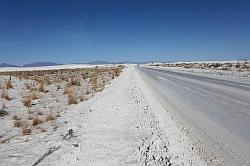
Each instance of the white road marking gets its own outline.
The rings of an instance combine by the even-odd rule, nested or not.
[[[214,95],[218,97],[220,97],[230,100],[239,104],[243,104],[243,105],[247,106],[250,104],[243,102],[233,99],[232,98],[217,94],[213,92],[211,92],[201,88],[196,88],[198,89]],[[228,104],[223,102],[219,102],[215,100],[211,97],[210,96],[199,92],[195,90],[185,86],[181,85],[183,88],[189,91],[197,94],[208,98],[219,104],[228,105]],[[176,85],[176,83],[165,78],[158,76],[156,76],[157,78],[170,83],[174,85]]]
[[[174,82],[159,76],[156,76],[157,78],[168,82],[174,85],[176,85],[176,83]]]

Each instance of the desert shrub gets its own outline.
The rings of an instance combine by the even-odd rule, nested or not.
[[[57,91],[61,89],[61,85],[60,84],[56,84]]]
[[[30,115],[26,118],[29,120],[33,120],[33,116],[31,115]]]
[[[38,110],[37,113],[39,115],[43,115],[43,112],[40,110]]]
[[[211,66],[214,68],[218,68],[222,66],[220,63],[213,63]]]
[[[57,112],[56,117],[61,117],[59,113],[58,114]]]
[[[36,92],[37,91],[32,91],[31,94],[30,98],[32,99],[30,100],[34,100],[38,99]]]
[[[31,85],[29,84],[25,84],[26,89],[29,90],[31,89]]]
[[[83,91],[82,89],[81,94],[80,101],[82,101],[86,100],[86,97],[84,92]]]
[[[93,90],[94,90],[95,92],[98,87],[98,72],[94,71],[96,72],[93,72],[92,76],[91,74],[90,82]]]
[[[14,120],[18,120],[18,116],[17,115],[13,115],[12,119]]]
[[[41,131],[41,133],[48,131],[44,128],[42,128],[40,126],[39,130]]]
[[[113,70],[115,77],[118,77],[119,76],[121,72],[121,68],[114,68]]]
[[[231,69],[228,67],[222,67],[222,70],[229,71]]]
[[[32,123],[33,126],[36,126],[43,123],[44,122],[37,117],[34,117]]]
[[[86,94],[87,95],[91,94],[91,89],[88,84]]]
[[[2,105],[1,110],[4,111],[5,111],[5,110],[7,107],[3,99],[2,100]]]
[[[46,116],[46,121],[50,121],[55,120],[55,118],[51,112],[50,114],[48,114],[47,118]]]
[[[1,80],[0,81],[0,89],[4,89],[4,86]]]
[[[21,126],[22,131],[22,134],[25,135],[30,135],[32,131],[32,130],[29,126],[27,122],[28,121],[23,121],[22,128]]]
[[[39,85],[39,89],[38,87],[39,92],[45,92],[44,83],[42,80]]]
[[[33,112],[31,108],[32,107],[28,107],[28,114],[33,114]]]
[[[7,113],[9,112],[5,111],[5,109],[0,109],[0,116],[4,116],[9,114]]]
[[[23,120],[21,119],[16,119],[18,120],[14,120],[13,123],[14,127],[18,127],[18,128],[22,126],[23,124]]]
[[[9,79],[6,83],[6,88],[9,89],[13,88],[13,85],[11,79]],[[10,78],[11,78],[11,77],[10,76]]]
[[[66,84],[64,88],[64,94],[69,94],[72,90],[73,87],[69,84]]]
[[[32,98],[29,96],[27,96],[22,99],[22,103],[25,105],[23,106],[30,107],[32,106]]]
[[[72,92],[68,94],[68,105],[75,104],[77,104],[77,97],[75,93],[73,92]]]
[[[3,89],[2,94],[1,92],[1,96],[3,99],[10,100],[9,94],[7,89]]]
[[[76,86],[80,86],[80,79],[75,77],[71,77],[69,83],[71,84],[69,85]]]
[[[50,77],[45,77],[44,79],[47,85],[53,84],[52,83],[52,81]]]

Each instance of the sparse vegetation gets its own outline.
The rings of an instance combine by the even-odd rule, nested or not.
[[[46,118],[47,123],[48,121],[52,121],[56,119],[55,118],[52,113],[51,114],[50,112]]]
[[[64,88],[64,94],[69,94],[72,90],[73,86],[69,85],[71,84],[66,84],[66,86]]]
[[[12,85],[11,76],[10,78],[6,83],[6,88],[9,89],[13,88],[13,83]]]
[[[33,120],[32,124],[33,126],[37,126],[38,124],[42,124],[44,122],[42,120],[37,117],[34,117]]]
[[[39,88],[39,92],[45,92],[44,83],[42,80],[39,85],[39,86],[38,90]]]
[[[43,112],[40,110],[38,110],[37,113],[39,115],[43,115]]]
[[[214,62],[208,63],[210,62],[204,63],[184,63],[171,63],[155,64],[151,65],[154,66],[171,67],[183,68],[188,69],[212,69],[216,70],[233,71],[243,72],[245,71],[249,72],[250,70],[250,62],[248,61],[229,62],[223,62],[223,61],[220,63]]]
[[[68,94],[68,105],[75,104],[79,103],[77,101],[77,97],[75,93],[73,92],[72,92]]]
[[[59,83],[57,84],[56,85],[57,91],[61,89],[61,85]]]
[[[23,122],[23,120],[19,119],[17,119],[13,121],[14,123],[13,122],[14,127],[18,127],[18,128],[22,126]]]
[[[94,91],[96,91],[98,87],[98,82],[97,84],[98,78],[98,72],[95,70],[91,76],[90,81],[92,87]]]
[[[28,114],[33,114],[33,112],[31,108],[32,107],[28,107]]]
[[[31,97],[31,100],[35,100],[38,99],[36,92],[37,91],[32,91],[32,93],[30,97]]]
[[[32,130],[38,130],[44,132],[48,129],[42,128],[40,124],[55,120],[56,118],[60,117],[61,112],[66,110],[68,105],[76,104],[80,101],[86,100],[96,92],[102,90],[106,84],[107,84],[114,78],[120,75],[122,67],[117,68],[115,67],[97,67],[95,68],[63,69],[35,71],[20,71],[0,72],[0,84],[2,103],[0,112],[0,116],[7,115],[9,113],[13,122],[13,126],[19,128],[22,135],[28,135],[36,132],[32,132]],[[14,103],[21,101],[22,105],[17,107],[12,106],[8,107],[8,113],[6,111],[6,102],[12,99]],[[57,107],[56,111],[53,115],[51,107]],[[15,111],[18,109],[18,113]]]
[[[9,94],[7,89],[3,89],[2,93],[1,94],[1,98],[6,100],[10,100]]]
[[[17,115],[13,115],[12,119],[14,120],[18,120],[18,116]]]
[[[80,86],[80,79],[75,77],[71,77],[69,81],[69,84],[73,86]]]
[[[9,114],[6,112],[7,105],[6,107],[3,97],[2,100],[2,107],[0,109],[0,116],[4,116]]]
[[[23,106],[30,107],[32,106],[32,97],[28,96],[27,96],[22,99],[22,103],[25,105]]]
[[[23,135],[30,135],[32,132],[32,130],[29,126],[27,122],[28,121],[23,121],[21,129]]]
[[[1,109],[0,112],[0,116],[3,116],[8,115],[8,111],[7,113],[4,109]]]

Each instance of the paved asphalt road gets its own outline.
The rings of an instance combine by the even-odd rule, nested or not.
[[[220,157],[225,163],[225,165],[250,165],[250,84],[243,84],[236,81],[228,81],[203,77],[195,75],[182,73],[178,72],[158,70],[142,68],[138,68],[138,69],[142,76],[146,78],[148,82],[154,89],[160,93],[163,99],[175,106],[176,110],[184,117],[186,123],[190,128],[194,129],[195,133],[204,138],[207,143]]]

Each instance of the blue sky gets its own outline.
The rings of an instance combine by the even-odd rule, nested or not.
[[[207,1],[201,0],[175,0],[170,1],[166,0],[138,1],[134,0],[118,1],[102,0],[98,1],[94,0],[89,1],[79,0],[0,0],[0,62],[10,63],[18,65],[38,61],[52,61],[62,63],[82,63],[95,60],[118,61],[167,61],[190,60],[213,60],[236,59],[250,59],[250,1],[246,0],[237,0],[233,1],[229,0],[211,0]]]

